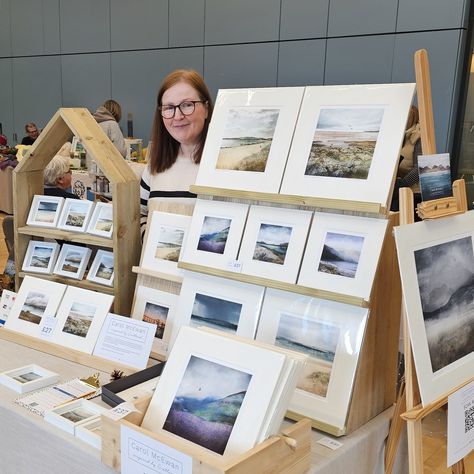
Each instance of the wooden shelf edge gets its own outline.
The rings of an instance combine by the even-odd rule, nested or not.
[[[0,339],[6,340],[24,346],[46,353],[89,367],[105,372],[110,373],[114,370],[119,369],[123,371],[125,375],[129,375],[138,371],[138,369],[125,365],[100,357],[89,354],[28,335],[13,331],[4,327],[0,327]]]
[[[316,419],[311,418],[305,415],[304,416],[294,411],[288,410],[285,415],[285,417],[291,420],[298,422],[302,420],[309,420],[312,428],[320,430],[330,434],[334,436],[338,437],[342,436],[346,434],[346,428],[342,428],[328,424]]]
[[[199,195],[224,197],[248,200],[262,201],[280,204],[297,205],[320,208],[362,212],[374,214],[381,214],[385,215],[387,211],[385,207],[379,203],[359,201],[353,201],[337,199],[320,198],[316,197],[267,193],[246,191],[195,185],[190,186],[190,192]]]
[[[178,283],[182,283],[183,279],[183,277],[166,273],[154,271],[153,270],[145,269],[139,266],[133,266],[132,271],[137,274],[140,274],[152,277],[166,280]]]
[[[363,299],[363,298],[320,290],[302,286],[250,275],[228,271],[182,261],[178,261],[178,267],[187,270],[200,273],[204,273],[210,275],[258,285],[281,290],[300,294],[311,297],[315,297],[339,302],[361,307],[369,307],[369,302]]]

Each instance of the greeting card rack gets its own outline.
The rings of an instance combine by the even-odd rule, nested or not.
[[[192,472],[198,474],[245,474],[256,472],[263,474],[279,473],[286,474],[302,474],[308,471],[310,467],[311,427],[310,421],[306,419],[301,421],[282,431],[280,435],[269,438],[243,454],[226,460],[217,458],[207,453],[206,450],[165,434],[156,434],[140,427],[151,397],[147,397],[135,402],[135,406],[138,411],[128,414],[124,419],[116,421],[107,416],[102,416],[102,451],[101,458],[103,463],[120,472],[121,464],[121,425],[125,426],[192,457]]]
[[[422,420],[428,415],[446,404],[449,395],[468,383],[467,381],[439,398],[433,402],[422,407],[408,326],[405,305],[403,299],[401,308],[403,327],[405,370],[405,383],[398,397],[386,446],[385,461],[385,473],[390,474],[392,471],[402,428],[402,423],[400,417],[407,422],[408,449],[409,455],[409,474],[423,474],[422,433]],[[423,154],[435,154],[436,150],[428,55],[426,50],[422,49],[417,51],[414,56]],[[453,197],[422,202],[418,207],[417,212],[421,219],[436,219],[467,212],[467,200],[464,180],[460,179],[453,182]],[[413,191],[409,188],[401,188],[400,193],[400,225],[410,224],[414,222]],[[462,460],[452,466],[452,473],[457,474],[464,473],[464,464]]]
[[[112,288],[94,284],[86,280],[77,280],[56,276],[51,276],[46,278],[80,287],[114,294],[113,311],[119,314],[130,314],[135,277],[130,268],[139,261],[140,242],[139,227],[139,182],[137,177],[99,126],[88,110],[84,108],[61,108],[55,113],[25,157],[15,169],[13,182],[14,188],[14,206],[16,286],[17,291],[25,274],[21,268],[31,238],[59,239],[64,241],[111,249],[114,254],[114,283]],[[71,135],[79,137],[89,156],[96,161],[110,182],[113,202],[113,234],[111,239],[87,234],[47,228],[34,227],[26,225],[30,205],[34,195],[43,195],[43,171],[45,167],[65,142],[71,139]]]

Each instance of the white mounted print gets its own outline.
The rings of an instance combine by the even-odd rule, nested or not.
[[[280,192],[282,194],[305,196],[320,198],[378,203],[382,206],[388,206],[392,182],[399,160],[399,153],[404,134],[407,116],[415,88],[415,84],[377,84],[371,85],[312,86],[306,88],[288,160],[291,165],[286,167]]]
[[[215,268],[227,269],[229,264],[237,258],[249,207],[247,204],[220,201],[198,200],[195,206],[186,243],[183,250],[181,260],[187,262]]]
[[[34,390],[38,390],[49,385],[56,383],[59,379],[59,374],[55,373],[35,364],[31,364],[26,366],[7,371],[0,374],[0,384],[4,385],[14,390],[19,393],[27,393]]]
[[[89,221],[94,203],[92,201],[70,198],[66,198],[58,224],[59,228],[76,232],[85,232]]]
[[[370,218],[315,212],[298,280],[298,284],[303,286],[369,299],[387,226],[387,219]]]
[[[63,244],[54,269],[54,273],[66,277],[81,280],[83,277],[92,252],[90,248],[67,244]]]
[[[63,197],[35,195],[32,202],[27,220],[27,225],[43,227],[56,227],[60,216],[61,210],[65,200]]]
[[[305,354],[308,358],[303,374],[297,384],[297,389],[289,406],[290,410],[304,417],[308,417],[341,429],[344,428],[361,346],[364,335],[368,309],[332,301],[298,295],[280,290],[267,289],[265,296],[256,339],[271,344]]]
[[[244,89],[227,89],[219,90],[210,125],[197,178],[196,185],[260,192],[278,193],[304,89],[300,87],[281,87],[279,88]]]
[[[460,215],[395,227],[395,234],[404,298],[412,348],[423,406],[428,404],[470,378],[474,372],[474,283],[474,212],[470,211]]]
[[[57,259],[59,251],[59,244],[55,242],[50,242],[30,240],[28,246],[26,254],[23,262],[22,269],[23,271],[47,274],[51,274]]]
[[[89,233],[108,238],[112,238],[113,226],[113,206],[111,203],[107,203],[97,202],[95,206],[87,228],[87,233]]]
[[[114,256],[113,252],[106,251],[101,249],[100,248],[97,252],[89,270],[87,277],[87,280],[104,285],[108,286],[112,286],[114,278]]]
[[[295,284],[308,232],[312,212],[292,209],[277,208],[262,206],[251,206],[239,254],[239,259],[242,263],[242,273]]]

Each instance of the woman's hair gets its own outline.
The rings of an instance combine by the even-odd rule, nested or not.
[[[70,158],[60,155],[55,155],[47,165],[44,170],[44,185],[51,186],[56,186],[59,179],[69,172],[70,168]]]
[[[116,121],[116,122],[120,122],[122,115],[121,107],[119,103],[112,99],[109,99],[104,102],[102,106],[108,110],[113,116]]]
[[[166,129],[160,112],[160,108],[163,95],[167,90],[176,84],[182,82],[187,83],[197,91],[200,100],[207,102],[207,116],[197,145],[193,153],[193,159],[195,163],[200,163],[209,124],[212,115],[213,107],[211,96],[202,76],[194,70],[190,70],[178,69],[166,76],[162,83],[158,93],[151,137],[150,169],[153,174],[158,173],[170,168],[175,163],[179,151],[180,143],[171,136]]]
[[[413,105],[411,105],[409,111],[408,117],[407,119],[406,130],[407,130],[412,127],[417,123],[419,122],[419,112],[417,107]]]
[[[28,128],[33,128],[33,127],[39,131],[38,128],[35,123],[31,122],[30,122],[25,125],[25,130],[28,134]]]

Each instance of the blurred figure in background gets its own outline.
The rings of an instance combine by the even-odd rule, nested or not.
[[[39,131],[35,123],[31,122],[25,125],[25,130],[27,134],[22,140],[21,143],[23,145],[32,145],[35,141],[39,135]]]
[[[120,104],[114,100],[110,99],[102,104],[94,113],[93,116],[103,130],[124,158],[127,156],[127,150],[123,135],[119,125],[121,119],[122,113]]]

